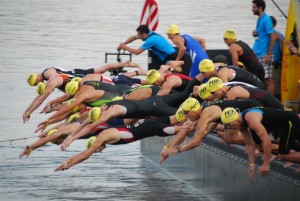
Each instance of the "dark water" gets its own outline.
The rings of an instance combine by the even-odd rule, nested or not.
[[[130,200],[219,200],[218,195],[208,197],[201,189],[197,189],[161,168],[156,161],[152,161],[140,154],[140,143],[138,142],[129,145],[108,147],[104,153],[94,155],[87,161],[65,172],[53,173],[55,167],[72,155],[76,154],[84,149],[84,141],[78,141],[71,145],[68,152],[61,152],[57,146],[51,145],[43,147],[33,152],[30,158],[19,160],[18,156],[26,145],[34,142],[35,138],[10,142],[5,140],[33,137],[36,124],[47,117],[39,114],[40,108],[34,113],[28,123],[22,124],[22,114],[25,109],[35,97],[35,89],[28,86],[25,79],[29,73],[38,72],[47,67],[58,66],[66,68],[81,67],[94,67],[104,65],[104,52],[115,52],[118,44],[123,41],[130,35],[135,34],[135,29],[138,24],[142,5],[141,1],[101,0],[88,0],[84,1],[74,0],[0,0],[0,112],[0,154],[1,158],[0,169],[0,200]],[[214,49],[226,48],[223,42],[222,35],[227,28],[232,28],[236,30],[239,38],[251,44],[254,42],[251,33],[255,25],[256,17],[251,14],[251,1],[230,0],[226,1],[219,0],[208,2],[193,0],[188,2],[176,0],[159,0],[160,12],[160,19],[158,32],[165,36],[165,31],[170,23],[176,23],[180,26],[181,32],[204,37],[207,41],[207,49]],[[279,30],[283,31],[285,27],[285,20],[271,2],[267,1],[268,5],[267,12],[277,17]],[[145,66],[147,61],[145,54],[138,56],[134,56],[133,60]],[[288,0],[275,1],[287,12]],[[48,98],[46,102],[60,96],[60,92],[55,92]],[[138,47],[142,42],[136,42],[132,45]],[[111,62],[117,61],[112,57]]]

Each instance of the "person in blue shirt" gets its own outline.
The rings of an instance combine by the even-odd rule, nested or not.
[[[280,32],[276,30],[275,30],[276,38],[276,39],[273,51],[274,58],[273,65],[274,67],[273,76],[275,88],[274,94],[275,92],[275,97],[277,97],[280,101],[281,99],[281,75],[282,59],[282,55],[284,40],[284,35]],[[272,16],[270,16],[271,20],[272,20],[273,28],[275,29],[276,26],[277,22],[276,18]]]
[[[164,64],[168,63],[168,61],[173,60],[175,60],[177,56],[177,53],[174,47],[163,37],[155,32],[151,31],[150,30],[147,25],[141,25],[135,30],[137,31],[137,35],[130,36],[125,42],[121,43],[118,47],[119,50],[122,49],[126,50],[133,54],[138,55],[145,51],[146,50],[151,50],[153,54],[157,56]],[[144,41],[144,43],[138,48],[133,48],[126,45],[138,39],[140,39]]]
[[[168,38],[177,46],[178,50],[178,54],[176,58],[177,61],[182,60],[183,56],[186,54],[190,56],[192,60],[192,67],[191,67],[189,76],[193,78],[200,73],[198,66],[200,62],[204,59],[209,59],[209,58],[205,51],[206,47],[205,45],[205,41],[203,38],[195,37],[185,34],[180,35],[179,32],[179,28],[176,24],[172,24],[168,27],[167,32]]]
[[[274,83],[272,74],[273,66],[273,49],[275,44],[276,36],[275,31],[273,27],[271,18],[266,14],[265,9],[266,5],[264,0],[253,0],[252,3],[252,8],[253,14],[258,16],[258,19],[256,24],[256,28],[252,33],[255,38],[253,49],[256,54],[257,57],[262,64],[264,68],[265,72],[265,81],[266,87],[268,92],[274,95]]]

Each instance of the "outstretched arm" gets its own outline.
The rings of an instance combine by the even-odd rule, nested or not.
[[[128,51],[132,53],[133,54],[137,55],[143,52],[144,50],[145,49],[137,48],[139,49],[131,48],[125,44],[128,44],[138,39],[139,39],[137,35],[133,35],[131,36],[124,42],[120,44],[119,45],[117,49],[119,50],[123,49]]]
[[[47,97],[51,94],[52,90],[50,91],[51,90],[47,88],[44,94],[42,95],[37,96],[27,108],[23,114],[23,123],[24,123],[29,120],[31,113],[35,111],[43,102]]]
[[[75,140],[81,137],[82,137],[81,134],[76,135],[78,132],[79,134],[81,130],[87,125],[91,122],[89,118],[88,118],[84,120],[77,128],[73,129],[69,136],[62,142],[60,146],[62,151],[65,151],[68,146]]]
[[[122,43],[120,44],[128,44],[138,39],[137,35],[133,35],[128,38]]]
[[[197,128],[196,133],[186,144],[182,146],[172,147],[169,149],[168,150],[168,154],[176,154],[181,152],[190,150],[198,146],[202,143],[202,141],[206,136],[208,134],[207,130],[208,126],[209,123],[214,121],[220,118],[221,113],[222,113],[221,109],[217,106],[212,106],[205,108],[201,113],[199,120],[197,122]]]
[[[30,116],[30,114],[36,110],[44,101],[52,92],[55,88],[61,85],[63,81],[61,77],[55,77],[47,82],[46,87],[46,91],[41,95],[35,98],[25,111],[23,115],[23,121],[24,123],[29,120]]]
[[[101,152],[105,147],[104,140],[103,142],[103,137],[100,135],[99,134],[94,144],[88,149],[70,158],[58,167],[55,170],[55,171],[66,170],[75,165],[82,162],[82,161],[86,160],[94,153],[98,150]]]
[[[98,126],[112,119],[120,116],[125,114],[126,112],[126,111],[123,107],[123,111],[121,108],[121,110],[115,106],[112,106],[107,110],[102,113],[100,118],[96,121],[91,124],[87,125],[80,130],[80,131],[73,135],[72,133],[72,138],[69,138],[68,141],[72,140],[70,141],[68,145],[70,145],[73,141],[82,137],[90,133]],[[61,147],[62,150],[66,148],[67,147]]]
[[[128,46],[124,44],[120,44],[119,49],[123,49],[128,51],[133,54],[138,55],[145,51],[144,49],[140,48],[133,48]]]
[[[183,142],[188,134],[193,130],[194,130],[194,126],[192,126],[198,122],[192,122],[188,119],[183,125],[178,133],[174,136],[172,138],[163,148],[160,155],[160,163],[164,162],[168,157],[169,155],[169,150],[167,149],[176,147],[179,145]]]
[[[37,127],[39,128],[36,131],[36,132],[40,130],[43,131],[47,126],[48,125],[54,122],[57,117],[59,119],[64,117],[61,116],[63,116],[77,106],[78,106],[83,102],[86,100],[89,100],[89,98],[94,98],[95,95],[97,95],[97,91],[95,90],[96,91],[91,90],[93,91],[86,91],[83,93],[79,95],[81,96],[75,97],[75,101],[70,104],[71,105],[66,105],[63,107],[58,111],[47,119],[39,123]]]
[[[97,149],[98,148],[92,146],[88,149],[72,157],[65,161],[65,162],[55,169],[55,171],[60,171],[66,170],[75,165],[82,162],[83,161],[87,160]]]
[[[71,95],[70,95],[66,93],[61,96],[53,100],[49,101],[46,105],[40,112],[41,113],[46,113],[50,111],[53,106],[53,105],[61,103],[70,99],[71,97]]]
[[[31,153],[34,150],[48,143],[49,142],[54,141],[63,135],[69,134],[76,126],[77,125],[72,124],[72,125],[70,124],[64,127],[60,127],[58,130],[58,131],[53,134],[52,135],[40,138],[34,143],[30,145],[26,146],[26,147],[20,155],[19,158],[21,158],[25,156],[28,157]]]

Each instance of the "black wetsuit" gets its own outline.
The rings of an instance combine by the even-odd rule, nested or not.
[[[75,69],[71,71],[66,70],[61,68],[54,67],[50,67],[50,68],[47,68],[43,70],[42,74],[43,80],[48,80],[45,76],[44,74],[48,69],[53,68],[55,69],[58,74],[66,74],[73,78],[74,77],[79,77],[81,78],[88,74],[92,74],[94,73],[94,69],[93,68],[89,69]]]
[[[226,108],[229,107],[237,108],[241,111],[246,110],[246,109],[262,105],[261,103],[254,99],[237,99],[233,100],[219,100],[207,102],[204,102],[201,104],[203,108],[203,110],[205,109],[209,109],[209,106],[215,105],[219,106],[222,111]]]
[[[256,100],[262,103],[263,106],[268,107],[279,109],[284,109],[280,101],[276,98],[267,92],[258,88],[255,88],[243,85],[238,85],[248,91],[250,95],[251,96],[247,98],[251,98]],[[229,92],[231,88],[234,88],[234,86],[232,87],[230,87]]]
[[[94,107],[99,107],[112,101],[113,101],[113,99],[117,96],[118,96],[117,94],[113,92],[105,91],[103,95],[101,97],[94,101],[90,102],[85,102],[83,103],[87,106]]]
[[[256,76],[249,72],[238,67],[232,66],[220,66],[217,68],[217,72],[222,69],[225,68],[231,69],[232,71],[235,75],[231,81],[235,81],[244,82],[250,84],[259,88],[263,90],[265,89],[265,86],[263,82]]]
[[[268,132],[270,132],[274,130],[274,128],[280,128],[284,131],[280,133],[279,139],[280,137],[279,146],[279,153],[282,154],[288,154],[293,143],[295,139],[300,139],[300,121],[299,117],[297,113],[291,111],[279,110],[271,108],[261,107],[256,107],[258,108],[253,108],[242,111],[242,117],[245,125],[248,126],[248,125],[245,119],[245,115],[250,112],[258,112],[262,114],[262,120],[261,122]],[[252,134],[253,138],[256,143],[260,144],[262,142],[257,142],[258,137],[253,131]]]
[[[102,90],[112,92],[117,94],[117,96],[119,96],[123,94],[126,90],[131,89],[131,86],[130,86],[126,84],[122,84],[114,85],[106,83],[99,81],[86,81],[82,84],[92,86],[96,89],[94,90]]]
[[[249,45],[245,43],[242,41],[236,41],[238,42],[233,42],[239,45],[243,50],[243,54],[241,55],[239,55],[239,61],[243,63],[249,72],[255,75],[262,81],[264,81],[265,73],[263,66],[259,61],[256,56],[254,52],[249,46]]]
[[[113,144],[125,144],[139,140],[143,139],[144,138],[155,136],[166,137],[172,135],[174,135],[175,126],[169,124],[165,124],[155,120],[139,120],[138,122],[132,125],[122,126],[115,127],[120,131],[121,135],[121,139],[117,142]],[[124,132],[133,136],[130,138],[126,138],[122,137],[122,131],[124,134]]]
[[[124,125],[124,119],[113,119],[109,121],[100,125],[101,126],[98,126],[90,133],[86,135],[81,137],[80,139],[87,139],[93,136],[96,136],[97,135],[104,130],[111,127]]]
[[[157,95],[158,91],[159,93],[160,87],[158,86],[148,85],[144,85],[142,86],[134,87],[130,89],[127,90],[123,93],[124,95],[129,94],[134,91],[141,88],[150,88],[152,92],[151,95],[152,96]]]
[[[181,103],[185,101],[189,96],[192,91],[194,86],[202,83],[195,78],[190,81],[188,85],[184,91],[166,95],[167,96],[153,96],[145,100],[124,100],[114,101],[107,104],[109,107],[115,105],[120,105],[124,106],[127,110],[126,114],[118,118],[144,118],[150,116],[169,116],[175,114],[177,110]]]
[[[120,131],[121,139],[112,145],[125,144],[130,143],[145,138],[155,136],[165,137],[167,136],[174,135],[175,127],[175,126],[165,123],[165,119],[170,117],[161,117],[164,119],[148,120],[142,119],[132,125],[127,125],[112,126]],[[102,130],[99,130],[95,132],[94,131],[93,135],[97,135]]]
[[[118,76],[114,76],[112,79],[113,83],[117,85],[121,84],[125,84],[131,86],[135,84],[141,84],[141,79],[137,78],[133,78],[123,75],[116,75]]]

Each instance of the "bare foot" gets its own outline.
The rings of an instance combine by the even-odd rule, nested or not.
[[[147,73],[147,72],[143,67],[139,67],[138,71],[139,75],[146,75]]]
[[[125,64],[126,67],[130,67],[139,68],[140,67],[139,64],[129,61],[126,61]]]
[[[275,155],[271,155],[270,162],[271,162],[278,157]]]
[[[161,73],[163,73],[167,71],[168,69],[169,71],[170,66],[168,65],[161,65],[159,71]]]
[[[170,65],[170,68],[175,69],[177,68],[175,67],[179,67],[184,64],[184,61],[171,61],[167,64]]]
[[[226,143],[225,140],[221,139],[222,140],[219,140],[220,145],[221,144],[225,144]]]
[[[180,73],[182,72],[182,67],[179,66],[175,68],[175,72],[176,71]]]
[[[300,164],[299,166],[296,170],[295,172],[298,173],[300,172]]]
[[[293,165],[293,163],[291,162],[287,162],[282,166],[285,168],[287,168]]]
[[[261,154],[259,150],[257,149],[255,149],[255,156],[257,157],[261,156]]]

